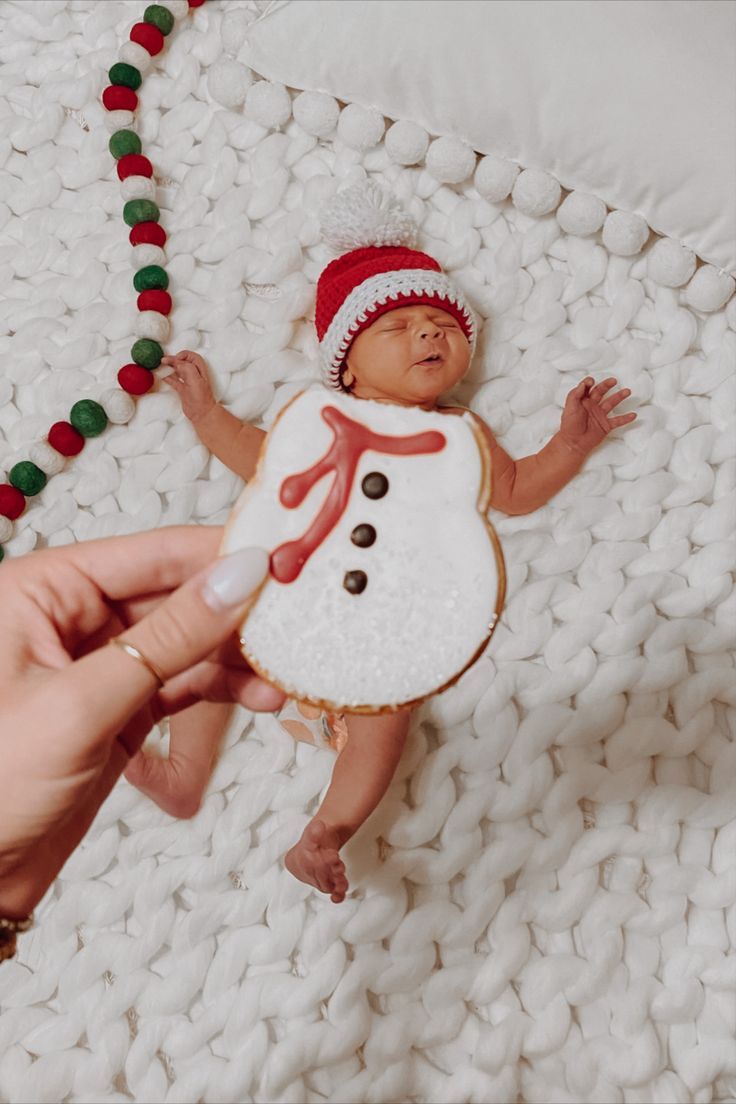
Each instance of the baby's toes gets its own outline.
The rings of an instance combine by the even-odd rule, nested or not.
[[[348,881],[343,877],[341,880],[337,880],[331,894],[331,901],[334,903],[339,903],[344,900],[348,889]]]
[[[344,875],[345,871],[345,867],[341,858],[336,854],[334,858],[329,861],[329,868],[334,879]]]

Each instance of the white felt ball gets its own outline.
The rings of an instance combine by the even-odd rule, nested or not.
[[[109,421],[114,424],[125,424],[132,418],[136,408],[135,400],[126,392],[116,387],[105,392],[100,396],[99,401],[105,411]]]
[[[669,238],[662,238],[655,243],[647,257],[647,275],[655,282],[666,287],[679,287],[685,284],[694,273],[696,265],[696,256],[694,252],[677,241]]]
[[[138,176],[133,175],[128,177],[121,182],[121,194],[124,200],[128,200],[142,198],[154,200],[156,188],[155,182],[152,177]]]
[[[617,210],[609,213],[603,225],[602,239],[605,246],[611,253],[621,256],[631,256],[639,252],[649,236],[649,227],[645,220],[638,214]]]
[[[512,200],[515,206],[521,213],[530,217],[540,217],[554,210],[559,205],[561,194],[561,188],[559,182],[550,174],[545,171],[536,169],[528,169],[521,171],[514,184],[512,191]]]
[[[134,42],[128,41],[121,46],[118,53],[119,61],[132,65],[138,69],[141,75],[145,75],[151,68],[153,61],[152,55],[141,45]]]
[[[170,332],[170,322],[166,316],[155,311],[143,311],[138,313],[135,328],[136,336],[140,338],[148,338],[161,343],[168,339]]]
[[[177,21],[185,18],[189,11],[189,6],[187,0],[156,0],[159,4],[169,10]]]
[[[226,58],[219,61],[210,67],[207,82],[208,92],[214,101],[227,108],[234,108],[243,104],[247,93],[253,82],[250,69],[238,61]]]
[[[403,165],[413,165],[422,161],[426,154],[429,143],[429,135],[422,127],[408,120],[401,120],[394,123],[387,132],[385,138],[385,148],[390,159],[395,163]]]
[[[404,245],[411,247],[415,244],[417,231],[416,223],[395,198],[376,184],[372,182],[355,184],[343,190],[322,205],[319,215],[323,238],[337,250],[350,250],[367,246]]]
[[[46,441],[34,443],[29,450],[29,459],[47,475],[55,475],[63,470],[65,463],[65,458]]]
[[[10,520],[3,515],[0,515],[0,543],[3,543],[7,541],[12,537],[13,531],[13,526]]]
[[[298,94],[293,103],[293,117],[306,133],[319,138],[327,138],[336,127],[340,113],[339,105],[334,98],[326,93],[306,91]]]
[[[474,177],[474,185],[479,194],[490,202],[495,203],[500,202],[508,197],[520,172],[520,167],[513,162],[494,155],[489,155],[482,158],[477,165]]]
[[[134,122],[134,111],[120,109],[111,111],[106,110],[104,113],[104,123],[107,130],[113,132],[123,129],[131,129]]]
[[[253,17],[251,12],[243,10],[235,9],[224,14],[220,28],[221,41],[226,52],[233,54],[237,54],[246,39],[249,27]]]
[[[427,170],[434,178],[442,183],[460,183],[470,177],[474,171],[476,162],[476,153],[466,142],[451,136],[443,136],[436,139],[431,143],[427,152],[425,161]]]
[[[376,146],[383,136],[385,127],[384,117],[379,111],[373,108],[366,108],[357,104],[348,104],[343,110],[337,123],[337,132],[339,139],[351,148],[362,152]]]
[[[736,297],[734,297],[727,304],[725,313],[727,322],[730,328],[734,331],[736,331]]]
[[[556,217],[559,225],[565,232],[582,237],[596,233],[603,225],[607,211],[606,204],[598,198],[592,195],[574,190],[566,198],[556,212]]]
[[[725,272],[722,273],[712,265],[704,264],[697,270],[687,286],[685,297],[689,305],[702,312],[712,312],[722,308],[734,293],[736,283],[731,275]]]
[[[156,246],[150,243],[142,243],[132,247],[132,263],[136,269],[140,269],[149,265],[157,265],[164,266],[166,262],[166,256],[162,247]]]
[[[281,126],[287,122],[291,114],[291,100],[286,87],[282,84],[262,80],[253,83],[246,94],[245,103],[245,109],[250,119],[265,127],[273,128]]]

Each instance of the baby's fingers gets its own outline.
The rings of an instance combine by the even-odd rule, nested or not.
[[[178,357],[186,363],[191,364],[198,373],[198,374],[206,377],[206,365],[202,357],[198,354],[189,350],[185,350],[179,354]]]
[[[600,400],[612,387],[616,385],[617,381],[615,377],[609,377],[593,387],[590,393],[590,398],[596,401]]]
[[[626,399],[631,395],[630,389],[623,389],[611,395],[610,395],[600,403],[602,409],[606,412],[610,411],[614,407]]]
[[[180,357],[176,357],[172,359],[171,365],[178,378],[184,382],[189,383],[198,382],[201,377],[196,365]]]
[[[610,418],[608,420],[608,424],[611,429],[627,424],[633,421],[637,416],[636,412],[632,412],[627,414]]]

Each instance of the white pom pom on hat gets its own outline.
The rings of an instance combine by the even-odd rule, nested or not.
[[[365,184],[355,184],[340,192],[324,205],[319,213],[323,239],[336,250],[345,250],[371,246],[385,246],[392,245],[412,247],[415,243],[417,235],[416,223],[397,200],[375,183],[369,182]]]
[[[347,187],[324,204],[319,213],[322,236],[336,250],[349,250],[328,264],[319,277],[316,296],[315,325],[320,346],[320,360],[325,383],[343,390],[342,374],[348,349],[359,333],[387,311],[414,304],[434,304],[456,317],[469,343],[471,359],[475,349],[477,329],[473,312],[460,290],[442,270],[438,260],[413,248],[418,232],[417,224],[396,199],[374,182],[365,182]]]

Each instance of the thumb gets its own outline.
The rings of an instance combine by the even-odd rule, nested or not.
[[[576,387],[569,391],[565,400],[564,409],[571,410],[576,408],[586,394],[589,380],[585,379],[579,383]]]
[[[121,634],[124,640],[140,651],[153,665],[165,681],[204,659],[240,625],[266,579],[269,562],[268,552],[260,548],[246,548],[221,558],[189,579],[149,614]],[[76,723],[69,726],[68,742],[78,743],[79,748],[108,742],[159,688],[156,678],[145,665],[111,642],[57,673],[59,693],[66,708],[59,708],[76,719]]]

